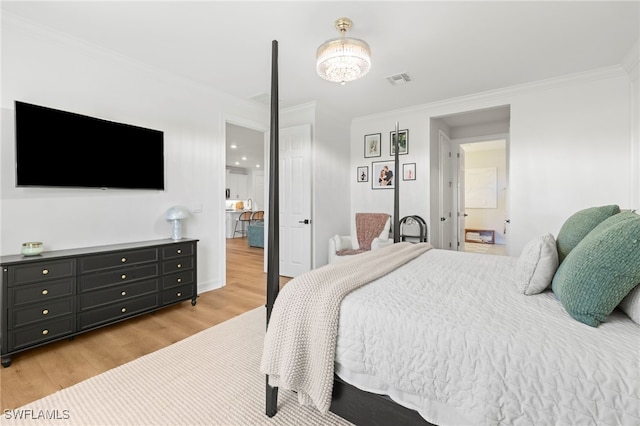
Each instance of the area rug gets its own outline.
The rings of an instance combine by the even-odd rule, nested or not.
[[[348,425],[352,424],[331,413],[323,415],[312,407],[299,406],[295,393],[279,389],[278,412],[272,419],[265,415],[265,376],[258,371],[265,331],[265,307],[260,307],[176,343],[17,409],[5,411],[2,415],[2,424],[21,425],[148,425]]]

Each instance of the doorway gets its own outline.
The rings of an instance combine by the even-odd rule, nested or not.
[[[496,254],[506,254],[508,241],[507,234],[508,222],[508,151],[510,110],[509,105],[431,118],[431,143],[432,167],[431,206],[430,221],[438,231],[433,242],[434,246],[446,250],[489,252]]]
[[[458,195],[464,198],[464,213],[461,217],[465,220],[460,226],[460,230],[463,234],[464,245],[461,246],[464,251],[489,254],[506,254],[506,225],[505,221],[509,216],[507,202],[508,197],[507,174],[507,138],[502,138],[485,141],[479,140],[470,142],[458,141],[464,159],[463,168],[464,190]]]
[[[232,242],[235,247],[239,244],[246,245],[247,250],[263,252],[263,248],[255,247],[249,247],[249,222],[241,223],[237,221],[242,213],[246,211],[254,212],[266,210],[265,197],[266,190],[265,183],[266,146],[265,131],[253,124],[239,124],[226,120],[225,125],[225,203],[224,221],[226,248],[228,254],[228,243]],[[255,273],[263,274],[265,268],[264,261],[259,264],[251,262],[242,267],[256,269]],[[230,264],[238,257],[225,256],[225,265],[226,271],[232,271],[239,266]],[[265,259],[261,252],[260,257]]]

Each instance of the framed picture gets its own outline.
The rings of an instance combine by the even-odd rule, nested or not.
[[[393,189],[395,186],[395,161],[379,161],[377,162],[372,162],[372,176],[371,180],[372,184],[372,189]]]
[[[381,157],[381,136],[380,132],[375,134],[364,135],[364,158],[377,157]]]
[[[416,163],[407,163],[403,164],[403,180],[405,181],[416,180]]]
[[[408,154],[408,130],[399,130],[399,138],[398,142],[399,148],[399,155]],[[391,156],[395,156],[395,137],[396,139],[395,131],[390,131],[390,150]]]
[[[368,170],[368,166],[360,166],[358,167],[357,168],[357,182],[367,182],[369,181]]]

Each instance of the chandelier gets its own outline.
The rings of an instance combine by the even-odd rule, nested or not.
[[[319,47],[316,54],[317,60],[316,68],[319,75],[325,79],[334,82],[340,82],[343,86],[347,82],[355,80],[366,75],[371,67],[370,50],[369,46],[365,41],[353,38],[346,37],[346,32],[352,25],[352,21],[348,18],[340,18],[335,21],[335,27],[340,32],[341,37],[328,40]]]

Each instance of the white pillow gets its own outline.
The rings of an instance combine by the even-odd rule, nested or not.
[[[516,284],[519,290],[526,295],[534,295],[542,292],[548,288],[558,267],[559,263],[558,254],[555,239],[552,234],[547,233],[528,242],[523,249],[516,266]]]
[[[640,285],[637,285],[621,302],[618,307],[629,316],[633,322],[640,325]]]
[[[343,248],[342,240],[341,236],[340,236],[336,234],[333,238],[334,239],[335,247],[336,252],[337,252],[345,248],[344,246]]]

